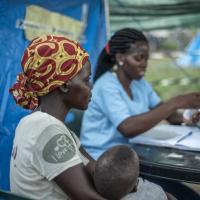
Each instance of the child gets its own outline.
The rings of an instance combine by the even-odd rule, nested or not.
[[[102,154],[97,161],[94,173],[94,183],[97,190],[102,196],[111,200],[115,200],[119,199],[126,200],[142,200],[146,199],[157,200],[162,200],[173,199],[171,195],[167,197],[165,193],[160,186],[148,181],[141,178],[138,178],[139,174],[139,161],[138,157],[136,153],[133,149],[126,145],[118,145],[111,148]]]

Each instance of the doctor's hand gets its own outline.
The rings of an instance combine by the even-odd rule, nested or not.
[[[187,125],[192,125],[190,126],[195,125],[200,126],[200,110],[192,109],[186,109],[183,113],[183,122]]]

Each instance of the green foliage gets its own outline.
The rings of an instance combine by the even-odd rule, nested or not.
[[[184,69],[185,73],[175,65],[174,61],[168,58],[163,58],[165,59],[151,59],[149,62],[148,71],[147,69],[146,77],[145,77],[153,86],[153,87],[158,93],[163,100],[165,100],[177,95],[180,94],[197,91],[200,91],[200,69],[194,68],[188,68]],[[198,80],[194,83],[192,82],[186,85],[176,84],[165,86],[158,84],[159,81],[166,79],[170,79],[171,80],[176,79],[181,79],[188,76],[192,79]]]
[[[166,39],[162,42],[160,44],[160,49],[164,49],[168,50],[175,51],[179,48],[179,44],[177,40],[172,40],[171,38],[167,38],[169,39]]]

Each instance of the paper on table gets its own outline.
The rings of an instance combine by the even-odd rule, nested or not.
[[[195,151],[200,151],[200,131],[193,131],[191,135],[183,140],[182,140],[176,144],[177,149],[178,148],[190,150]]]
[[[195,127],[182,126],[176,125],[170,125],[162,124],[164,125],[159,125],[151,129],[143,134],[130,139],[129,141],[132,143],[143,144],[145,144],[157,146],[163,146],[176,148],[181,149],[197,151],[200,151],[200,132],[199,128]],[[192,134],[189,133],[193,132],[192,133]]]

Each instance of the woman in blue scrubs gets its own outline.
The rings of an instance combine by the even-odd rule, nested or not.
[[[152,128],[164,119],[168,120],[170,124],[181,124],[184,120],[182,114],[176,111],[179,109],[192,108],[200,108],[200,93],[191,93],[177,96],[163,103],[160,98],[147,81],[143,78],[145,74],[149,57],[149,45],[147,40],[143,33],[135,29],[129,28],[125,28],[115,33],[108,42],[106,46],[102,51],[98,59],[97,68],[94,78],[95,83],[92,92],[93,96],[88,109],[84,114],[80,139],[83,145],[91,156],[96,159],[108,148],[118,144],[129,144],[129,138],[139,135]]]

